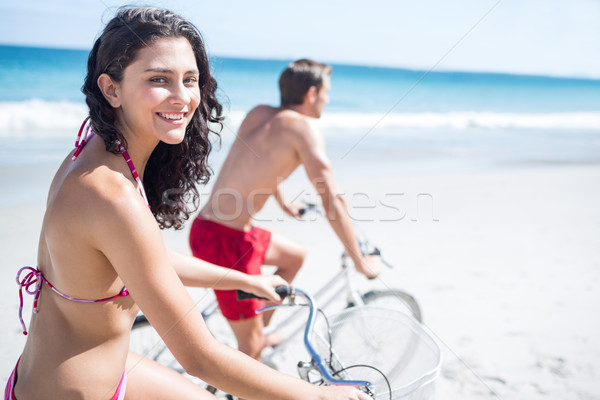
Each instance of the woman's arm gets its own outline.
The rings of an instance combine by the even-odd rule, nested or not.
[[[171,264],[184,285],[192,287],[202,287],[223,290],[233,290],[240,289],[254,294],[272,301],[281,301],[274,288],[281,285],[289,285],[285,280],[277,275],[250,275],[231,269],[218,266],[207,262],[192,256],[186,255],[168,248],[168,256]]]
[[[189,373],[232,394],[249,399],[342,399],[369,400],[366,396],[351,388],[334,387],[324,388],[315,386],[276,371],[233,349],[215,340],[208,331],[201,315],[169,261],[169,256],[154,218],[135,190],[131,188],[128,192],[102,200],[103,204],[92,207],[97,221],[93,229],[97,247],[107,258],[127,287],[131,295],[176,358]]]

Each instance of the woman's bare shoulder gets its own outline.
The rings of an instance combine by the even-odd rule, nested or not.
[[[100,163],[93,159],[75,163],[60,170],[54,180],[48,199],[47,216],[59,218],[65,224],[72,220],[78,224],[93,229],[109,222],[115,217],[126,219],[137,211],[148,209],[133,180],[128,178],[129,171],[124,163],[112,162]]]

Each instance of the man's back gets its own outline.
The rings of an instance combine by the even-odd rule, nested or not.
[[[290,175],[300,164],[300,158],[297,149],[304,135],[315,135],[307,118],[295,111],[267,106],[258,106],[249,112],[241,125],[236,138],[215,182],[208,202],[201,212],[205,218],[216,220],[225,225],[238,229],[248,229],[252,218],[263,207],[269,196],[274,193],[278,185]]]

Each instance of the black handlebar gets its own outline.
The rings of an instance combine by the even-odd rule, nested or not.
[[[255,299],[261,299],[266,300],[266,299],[253,294],[241,290],[237,290],[237,299],[240,300]],[[280,285],[282,286],[277,286],[275,289],[276,293],[283,299],[288,296],[290,292],[290,288],[288,286]]]
[[[371,252],[366,255],[373,256],[380,256],[381,254],[381,250],[380,252],[379,248],[375,247]]]
[[[312,203],[305,202],[305,207],[302,208],[298,210],[298,214],[301,216],[302,216],[311,210],[316,210],[317,206],[316,204]]]

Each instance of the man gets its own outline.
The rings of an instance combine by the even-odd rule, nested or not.
[[[262,264],[278,266],[275,273],[290,283],[302,265],[305,255],[304,249],[288,239],[252,225],[253,216],[262,208],[272,194],[284,210],[292,216],[299,216],[299,207],[284,202],[279,186],[298,166],[303,165],[309,178],[320,196],[330,224],[359,271],[369,278],[374,278],[380,273],[379,266],[373,259],[361,254],[345,202],[341,196],[333,175],[331,164],[326,154],[323,136],[310,120],[320,116],[329,99],[331,67],[311,60],[304,59],[291,63],[280,76],[281,107],[260,105],[250,111],[240,126],[238,134],[216,180],[210,198],[191,227],[190,244],[194,255],[206,261],[252,274],[259,274]],[[222,313],[228,320],[236,336],[240,350],[259,360],[261,351],[268,343],[262,332],[263,326],[268,324],[271,314],[256,318],[254,311],[263,304],[258,300],[237,301],[235,291],[215,291]]]

